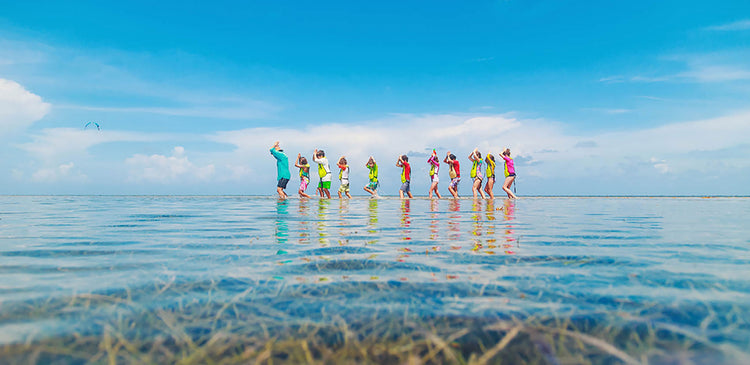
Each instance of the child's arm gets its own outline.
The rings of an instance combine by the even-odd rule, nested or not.
[[[399,156],[396,164],[397,167],[402,167],[402,161],[401,156]]]
[[[450,152],[449,150],[446,154],[446,157],[444,159],[444,163],[450,164],[449,160]]]

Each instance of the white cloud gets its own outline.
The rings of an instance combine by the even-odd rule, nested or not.
[[[618,108],[582,108],[583,111],[591,111],[603,113],[612,115],[621,114],[632,112],[632,110],[630,109]]]
[[[126,164],[130,166],[130,171],[129,180],[137,182],[173,183],[186,180],[190,181],[201,180],[208,180],[213,174],[215,169],[213,164],[209,164],[201,167],[194,165],[188,158],[183,147],[178,146],[173,149],[172,156],[168,156],[155,154],[150,156],[139,154],[134,155],[126,160]]]
[[[48,112],[50,108],[49,104],[42,101],[41,97],[28,91],[21,85],[13,81],[0,78],[0,137],[4,134],[24,129],[25,128],[44,117]]]
[[[683,72],[676,76],[702,83],[723,82],[745,80],[750,80],[750,70],[747,70],[738,66],[694,64],[689,71]]]
[[[713,26],[707,27],[703,29],[713,31],[735,31],[750,30],[750,19],[744,19],[746,20],[741,20],[724,24]]]
[[[32,181],[44,183],[54,183],[63,180],[86,181],[86,175],[74,171],[74,165],[73,161],[68,163],[65,163],[53,168],[42,168],[33,173],[31,177]]]

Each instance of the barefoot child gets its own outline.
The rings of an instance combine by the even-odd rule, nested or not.
[[[481,154],[476,147],[469,156],[469,160],[472,161],[472,168],[470,172],[470,177],[473,178],[473,184],[472,188],[473,196],[476,200],[478,192],[484,200],[485,196],[481,188],[483,178],[482,169],[482,162],[483,162]]]
[[[513,159],[510,157],[511,153],[507,147],[501,155],[505,162],[505,175],[506,177],[502,188],[507,194],[509,198],[516,199],[516,195],[510,190],[510,187],[514,181],[516,176],[515,172]]]
[[[349,192],[350,188],[349,179],[349,172],[350,170],[346,159],[343,155],[339,160],[337,165],[340,169],[339,177],[340,181],[340,186],[338,190],[338,194],[339,198],[342,198],[342,193],[344,193],[347,197],[351,199],[351,196]]]
[[[494,194],[493,189],[495,181],[495,167],[496,165],[494,156],[489,152],[484,161],[487,162],[486,174],[487,178],[487,182],[485,185],[484,191],[487,193],[490,199],[494,199]]]
[[[439,161],[436,152],[433,148],[432,156],[427,160],[430,165],[429,175],[431,180],[431,185],[428,193],[430,200],[433,196],[433,191],[439,200],[441,196],[438,190],[438,184],[439,180],[438,176],[439,168]]]
[[[310,166],[307,161],[305,157],[301,157],[301,154],[298,153],[297,161],[295,163],[295,167],[299,168],[300,183],[300,187],[298,192],[301,197],[310,198],[310,196],[305,192],[308,186],[309,182],[309,172]]]
[[[460,165],[455,155],[452,154],[448,151],[444,160],[449,166],[449,175],[451,179],[448,189],[454,198],[458,198],[458,185],[460,181]]]
[[[321,197],[326,197],[330,199],[330,191],[329,191],[331,183],[331,172],[329,164],[324,151],[315,149],[314,153],[314,157],[313,161],[318,164],[318,172],[320,179],[318,186],[318,192]]]
[[[368,161],[366,165],[369,171],[369,184],[363,189],[373,196],[377,196],[378,180],[378,169],[377,165],[372,156],[370,156]]]
[[[288,197],[284,190],[288,183],[291,176],[289,169],[288,158],[279,145],[279,141],[276,141],[272,147],[270,148],[270,152],[277,161],[277,192],[280,198],[285,199]]]
[[[408,162],[408,156],[404,155],[400,155],[397,162],[397,167],[403,168],[401,176],[402,185],[399,190],[400,198],[404,200],[404,193],[406,193],[409,198],[413,198],[412,194],[410,191],[410,182],[411,170],[410,165]]]

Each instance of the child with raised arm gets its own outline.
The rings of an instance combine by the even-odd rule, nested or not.
[[[330,191],[329,191],[331,184],[331,172],[329,164],[324,151],[315,149],[313,161],[318,164],[318,172],[320,179],[318,186],[318,192],[321,197],[326,197],[330,200]]]
[[[291,176],[289,169],[288,158],[279,145],[279,141],[276,141],[272,147],[270,148],[270,152],[277,161],[277,191],[279,198],[284,199],[288,197],[284,190],[288,183]]]
[[[484,193],[481,189],[482,181],[483,180],[482,167],[483,160],[480,152],[476,147],[468,157],[469,160],[472,161],[472,167],[470,171],[470,176],[473,180],[473,184],[472,188],[473,196],[476,200],[478,192],[482,196],[483,200],[485,197]]]
[[[378,168],[374,159],[371,155],[366,165],[369,171],[369,184],[363,188],[364,190],[371,194],[373,197],[377,196],[378,180]]]
[[[505,180],[502,189],[508,194],[508,198],[517,199],[516,195],[510,190],[510,187],[514,181],[516,176],[513,159],[510,157],[511,153],[509,149],[510,148],[506,148],[501,155],[505,162]]]
[[[411,170],[410,165],[408,162],[408,156],[404,155],[400,155],[398,159],[396,166],[402,168],[402,172],[401,177],[402,184],[399,190],[400,198],[404,200],[404,193],[406,193],[410,199],[414,197],[410,191],[410,182]]]
[[[430,200],[433,196],[433,191],[439,200],[441,196],[438,190],[438,184],[439,180],[438,175],[440,165],[437,156],[436,152],[433,148],[432,154],[428,160],[428,162],[430,165],[429,175],[431,180],[431,185],[429,189],[428,193]]]
[[[451,179],[448,189],[454,198],[458,198],[458,185],[460,181],[460,165],[455,155],[452,154],[448,151],[444,160],[445,163],[449,165],[449,175]]]
[[[338,190],[338,194],[339,198],[342,198],[342,193],[344,193],[347,197],[351,199],[350,191],[349,174],[350,170],[346,159],[343,155],[339,160],[337,165],[340,169],[339,177],[340,181],[340,186]]]
[[[496,165],[494,156],[490,153],[488,153],[484,161],[487,162],[487,166],[486,171],[487,180],[484,191],[487,193],[490,199],[494,199],[494,194],[493,189],[495,181],[495,167]]]
[[[295,167],[299,168],[300,183],[299,192],[300,197],[310,198],[310,196],[305,192],[308,186],[309,182],[309,172],[310,166],[307,161],[305,157],[303,157],[298,153],[297,161],[296,159],[295,163]]]

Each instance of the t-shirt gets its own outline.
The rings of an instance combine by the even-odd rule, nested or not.
[[[455,173],[455,178],[460,178],[460,165],[458,160],[454,160],[450,162],[451,164],[450,166],[452,171]]]
[[[378,168],[376,164],[371,165],[373,166],[367,166],[367,167],[369,170],[369,181],[373,183],[376,183],[378,180]]]
[[[431,177],[439,173],[439,162],[436,156],[432,156],[428,159],[428,163],[432,166],[430,166],[429,175]]]
[[[348,165],[344,165],[346,166],[344,168],[340,170],[339,178],[341,182],[342,186],[343,185],[349,184],[349,172],[350,170]]]
[[[329,164],[327,158],[323,157],[318,159],[317,157],[312,160],[318,164],[318,173],[320,178],[322,182],[327,182],[331,181],[331,173]]]
[[[289,180],[291,177],[290,170],[289,172],[288,158],[285,153],[281,151],[277,151],[275,148],[271,148],[270,151],[272,155],[277,161],[277,180],[284,178]]]
[[[514,164],[513,159],[507,156],[503,155],[501,155],[502,157],[505,161],[505,175],[506,177],[510,175],[511,174],[515,174]]]
[[[407,161],[402,161],[402,169],[403,167],[401,179],[402,183],[404,183],[408,181],[410,181],[410,176],[411,170],[410,165]]]

